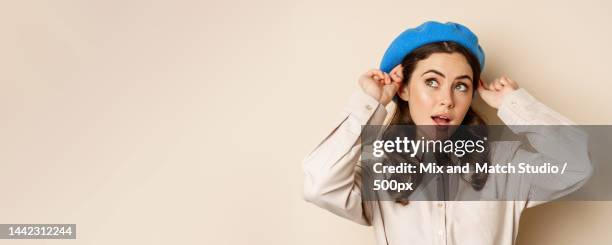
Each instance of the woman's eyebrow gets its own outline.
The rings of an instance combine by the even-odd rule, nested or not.
[[[426,74],[427,73],[432,72],[437,74],[445,78],[445,75],[440,72],[436,70],[431,69],[427,71],[422,74],[422,76]]]
[[[444,79],[445,77],[446,76],[442,73],[436,70],[432,69],[430,70],[429,70],[423,73],[422,76],[426,74],[427,73],[432,72],[437,74],[443,77]],[[464,79],[470,79],[468,80],[472,81],[471,77],[467,75],[461,75],[463,76],[459,76],[455,78],[455,80]]]
[[[466,75],[461,75],[463,76],[459,76],[455,78],[455,80],[464,79],[470,79],[468,80],[472,81],[472,78],[470,76]]]

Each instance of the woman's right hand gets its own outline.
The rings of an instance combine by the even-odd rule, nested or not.
[[[392,76],[377,69],[373,69],[360,76],[359,80],[359,84],[364,92],[371,96],[377,100],[383,105],[387,105],[392,99],[395,95],[399,89],[401,84],[401,78],[395,75]]]

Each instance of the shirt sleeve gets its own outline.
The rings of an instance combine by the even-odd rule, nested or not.
[[[359,161],[361,148],[360,137],[362,125],[369,124],[377,125],[383,122],[387,114],[385,107],[372,97],[359,90],[352,95],[348,103],[342,112],[339,122],[334,128],[310,154],[303,159],[304,183],[304,199],[338,215],[363,225],[371,225],[371,208],[369,202],[362,202],[361,193],[361,173]]]
[[[519,89],[505,96],[498,110],[498,115],[507,126],[516,134],[525,134],[531,148],[522,145],[518,148],[510,161],[514,163],[542,163],[549,162],[556,165],[561,169],[564,163],[567,162],[567,167],[563,174],[522,174],[528,184],[528,190],[526,200],[526,207],[529,208],[566,195],[582,187],[592,174],[592,166],[588,154],[588,137],[585,132],[574,126],[575,123],[538,101],[523,89]]]

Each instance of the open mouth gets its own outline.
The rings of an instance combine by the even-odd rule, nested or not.
[[[447,116],[443,115],[436,115],[438,116],[433,116],[431,117],[435,124],[435,125],[440,126],[446,126],[450,125],[450,123],[451,119]]]

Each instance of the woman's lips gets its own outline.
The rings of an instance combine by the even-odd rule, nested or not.
[[[431,117],[435,124],[435,125],[442,126],[446,126],[450,125],[450,121],[451,121],[448,117],[442,116],[433,116]]]

